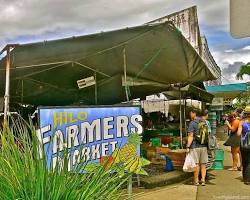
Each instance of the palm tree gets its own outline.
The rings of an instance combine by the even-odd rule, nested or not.
[[[243,79],[243,75],[249,75],[250,77],[250,62],[249,62],[246,64],[241,66],[240,69],[239,73],[237,73],[236,78],[238,80],[242,80]]]

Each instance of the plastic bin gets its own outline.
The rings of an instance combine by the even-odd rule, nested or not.
[[[223,160],[218,160],[217,162],[217,160],[213,163],[213,167],[212,165],[211,169],[218,170],[223,170],[224,168]]]
[[[218,161],[223,161],[224,159],[224,151],[221,149],[217,149],[215,152],[215,160]]]
[[[157,147],[161,146],[161,139],[159,138],[151,138],[150,140],[151,144],[153,147]]]
[[[171,143],[172,141],[173,143],[173,137],[165,136],[161,136],[161,144],[162,144],[166,145]]]

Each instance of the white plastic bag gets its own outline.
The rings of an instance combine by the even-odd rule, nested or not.
[[[183,167],[183,171],[186,172],[193,172],[196,166],[196,164],[191,154],[189,152],[186,156],[185,161]]]

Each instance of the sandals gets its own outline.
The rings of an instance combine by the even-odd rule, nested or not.
[[[228,171],[238,171],[238,168],[236,167],[237,168],[233,167],[231,168],[229,168]]]
[[[196,186],[201,186],[199,185],[203,186],[206,186],[206,183],[205,182],[201,182],[201,184],[198,182],[193,184]]]
[[[199,186],[200,185],[198,181],[197,183],[194,183],[195,186]]]
[[[202,181],[201,186],[206,186],[206,184],[207,183],[203,182]]]

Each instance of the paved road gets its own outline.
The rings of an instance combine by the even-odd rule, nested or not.
[[[231,160],[230,149],[222,145],[227,137],[221,130],[220,128],[217,134],[219,141],[219,146],[224,149],[225,155],[224,166],[225,164],[225,170],[214,170],[209,172],[209,181],[205,187],[200,186],[198,187],[191,185],[187,184],[181,184],[164,188],[148,193],[147,193],[135,199],[138,200],[158,200],[162,199],[171,200],[228,200],[250,200],[250,186],[245,185],[242,183],[241,172],[234,172],[226,170],[228,168],[231,166]]]

